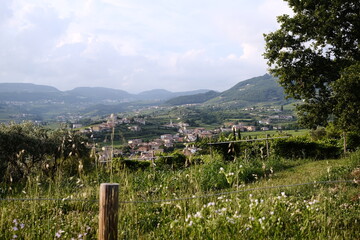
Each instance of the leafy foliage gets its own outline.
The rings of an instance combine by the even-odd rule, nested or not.
[[[294,16],[284,15],[277,18],[281,26],[279,30],[265,35],[266,45],[265,57],[271,67],[270,72],[278,77],[280,85],[284,87],[287,96],[296,99],[303,100],[303,104],[297,106],[301,125],[315,129],[318,125],[325,126],[333,112],[333,105],[336,99],[332,98],[333,91],[331,84],[339,79],[342,71],[360,60],[359,40],[360,36],[360,3],[356,0],[317,1],[313,0],[300,1],[294,0],[286,0],[294,12]]]
[[[332,84],[334,90],[333,97],[335,101],[334,107],[335,123],[339,128],[345,131],[356,131],[360,132],[360,107],[360,97],[359,93],[360,85],[360,62],[359,62],[345,69],[342,73],[340,78]]]

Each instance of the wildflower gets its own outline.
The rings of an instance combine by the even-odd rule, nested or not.
[[[192,226],[193,225],[193,221],[190,221],[188,225],[188,226]]]
[[[215,204],[215,202],[209,202],[207,205],[208,207],[216,205]]]
[[[14,219],[13,222],[16,226],[18,224],[17,219]]]
[[[253,195],[251,194],[249,194],[249,198],[252,198]]]
[[[272,211],[271,210],[270,215],[273,215],[275,213]]]
[[[16,239],[18,237],[15,233],[13,236],[13,239]]]
[[[285,192],[281,192],[281,196],[283,197],[287,197],[286,196]]]
[[[58,230],[60,231],[56,232],[55,236],[58,238],[60,238],[62,233],[66,232],[62,230]]]
[[[13,229],[13,231],[17,231],[19,229],[15,226],[11,229]]]
[[[20,226],[20,227],[22,230],[25,226],[25,224],[21,223]]]
[[[220,167],[220,172],[223,172],[224,170],[224,168],[222,167]]]
[[[232,224],[236,224],[235,223],[234,219],[230,218],[231,217],[226,217],[227,221]]]
[[[202,218],[201,212],[197,212],[194,216],[196,218]]]
[[[82,236],[84,235],[80,234],[79,233],[78,238],[82,238]]]

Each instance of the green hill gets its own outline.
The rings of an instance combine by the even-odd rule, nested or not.
[[[181,96],[174,98],[171,99],[165,102],[165,104],[170,105],[177,105],[192,104],[203,103],[218,96],[220,93],[213,91],[209,91],[205,93],[201,93],[187,96]]]
[[[280,87],[275,78],[268,74],[253,78],[240,82],[226,91],[220,93],[213,91],[209,91],[205,93],[191,95],[185,96],[180,96],[166,101],[166,105],[174,105],[193,104],[197,103],[212,104],[244,106],[261,103],[276,102],[280,102],[285,101],[285,97],[284,92],[282,87]]]
[[[231,88],[223,92],[217,97],[212,99],[207,102],[212,104],[217,103],[237,103],[240,105],[245,105],[266,102],[282,101],[285,100],[285,97],[283,89],[277,82],[275,78],[268,74],[253,78],[240,82]]]

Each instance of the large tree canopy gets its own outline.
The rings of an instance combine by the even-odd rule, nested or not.
[[[280,29],[265,35],[266,47],[264,55],[268,62],[271,73],[279,78],[279,82],[288,97],[304,101],[298,107],[299,122],[306,127],[314,128],[326,125],[329,119],[334,113],[337,99],[333,92],[333,83],[340,79],[341,74],[344,70],[360,61],[359,39],[360,35],[360,0],[286,0],[294,12],[293,16],[285,15],[279,16]]]

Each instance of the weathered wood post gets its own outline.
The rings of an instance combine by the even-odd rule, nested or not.
[[[268,139],[269,135],[267,133],[266,136],[266,146],[267,154],[267,158],[269,158],[269,143]]]
[[[347,144],[346,137],[346,133],[344,130],[343,135],[343,139],[344,137],[343,144],[343,149],[345,155],[347,151]]]
[[[118,198],[119,192],[119,184],[105,183],[100,184],[99,208],[99,229],[98,240],[117,240],[118,238],[117,234],[118,230],[118,214],[119,202]]]

